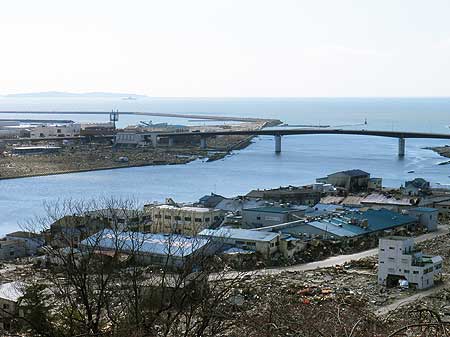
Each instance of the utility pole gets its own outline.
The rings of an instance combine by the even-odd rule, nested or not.
[[[112,110],[110,114],[110,122],[114,123],[113,124],[114,131],[116,128],[116,123],[119,119],[119,113],[118,108],[116,111]]]

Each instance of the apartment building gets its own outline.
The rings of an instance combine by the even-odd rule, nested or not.
[[[150,232],[155,233],[174,233],[192,236],[196,235],[204,229],[219,225],[224,216],[223,211],[217,209],[213,209],[201,207],[183,206],[165,204],[167,205],[144,205],[144,212],[151,221],[150,226]]]

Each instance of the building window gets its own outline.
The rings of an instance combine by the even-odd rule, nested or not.
[[[200,223],[202,222],[202,219],[200,218],[195,218],[195,222]]]
[[[394,247],[389,247],[390,250],[394,250],[396,248]]]
[[[404,273],[409,274],[410,272],[410,270],[404,270]]]
[[[171,216],[169,215],[165,215],[164,219],[165,218],[167,220],[171,220]]]
[[[419,274],[419,271],[413,271],[413,274]]]
[[[10,309],[10,305],[6,303],[3,304],[3,309],[5,310],[9,310]]]
[[[191,217],[185,217],[184,220],[187,221],[191,221]]]
[[[176,216],[173,218],[177,221],[181,221],[181,216]]]
[[[256,217],[257,220],[261,220],[261,217],[259,216]]]
[[[156,219],[161,219],[161,214],[155,214],[154,217]]]
[[[210,222],[210,218],[208,216],[206,219],[205,217],[205,222]]]
[[[238,245],[245,245],[245,242],[243,241],[236,241],[234,242]]]

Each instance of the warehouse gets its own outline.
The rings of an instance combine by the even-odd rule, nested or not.
[[[216,230],[206,229],[200,232],[199,236],[210,239],[216,243],[216,247],[220,247],[218,245],[225,247],[229,245],[242,249],[255,251],[261,253],[263,256],[268,257],[278,251],[280,236],[278,233],[261,231],[255,231],[243,229],[227,228],[221,228]]]
[[[80,249],[94,249],[97,253],[102,254],[109,255],[117,253],[126,256],[133,256],[144,264],[151,265],[178,267],[184,267],[188,261],[192,261],[198,254],[207,254],[208,240],[200,238],[194,238],[175,234],[171,235],[167,234],[151,234],[135,232],[122,232],[118,233],[108,229],[100,232],[80,242]]]

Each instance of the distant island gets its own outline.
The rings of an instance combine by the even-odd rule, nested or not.
[[[57,98],[72,97],[76,98],[89,97],[115,98],[134,99],[143,98],[147,98],[148,96],[139,94],[121,93],[99,92],[76,93],[53,91],[46,92],[23,93],[4,95],[2,97],[19,98],[31,98],[35,97],[40,98],[48,98],[59,97]]]

